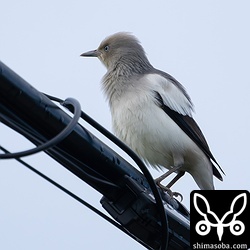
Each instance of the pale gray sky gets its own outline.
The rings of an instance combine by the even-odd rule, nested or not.
[[[100,88],[100,81],[106,70],[97,59],[80,58],[80,53],[96,48],[104,37],[119,31],[129,31],[138,37],[146,51],[150,61],[154,66],[171,74],[185,86],[196,107],[195,119],[203,131],[215,157],[226,173],[223,183],[215,179],[217,189],[249,189],[249,180],[250,174],[248,156],[249,152],[250,104],[249,72],[250,56],[249,14],[250,4],[248,0],[235,1],[231,0],[147,1],[99,1],[95,0],[89,1],[25,1],[10,0],[1,2],[0,29],[0,60],[12,69],[40,91],[63,98],[73,97],[79,100],[83,110],[111,131],[111,120],[108,105],[105,101]],[[142,249],[144,248],[102,219],[13,160],[0,160],[0,249],[12,250],[73,249],[107,249],[111,250]],[[99,201],[101,196],[43,153],[23,159],[102,210]],[[0,123],[1,144],[11,151],[16,151],[31,148],[33,145]],[[192,190],[198,188],[190,176],[186,175],[173,187],[175,191],[181,192],[184,196],[183,204],[189,208],[189,195]],[[161,174],[152,170],[154,176]]]

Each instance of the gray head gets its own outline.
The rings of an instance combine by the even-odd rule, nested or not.
[[[81,56],[90,57],[98,57],[103,64],[105,65],[108,70],[114,69],[120,66],[124,67],[135,73],[141,73],[151,68],[152,67],[147,58],[144,50],[137,38],[131,34],[126,32],[120,32],[112,35],[104,39],[96,50],[94,50],[81,54]]]

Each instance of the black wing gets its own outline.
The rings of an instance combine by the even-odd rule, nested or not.
[[[225,174],[224,172],[214,157],[211,152],[204,136],[198,125],[192,117],[186,115],[186,116],[182,115],[165,105],[161,96],[158,92],[155,92],[156,95],[157,105],[164,110],[164,111],[170,118],[174,120],[179,127],[194,141],[199,148],[203,151],[210,161],[213,167],[213,173],[218,179],[223,180],[222,176],[213,163],[214,162],[219,168],[221,170],[223,174]]]

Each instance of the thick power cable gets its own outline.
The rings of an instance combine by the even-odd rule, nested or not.
[[[60,142],[68,136],[74,129],[77,124],[79,119],[81,116],[81,108],[80,103],[76,100],[72,98],[68,98],[64,101],[61,100],[61,104],[66,107],[72,106],[74,111],[74,115],[72,119],[68,125],[57,135],[53,138],[46,142],[40,145],[35,148],[19,152],[13,153],[0,154],[0,159],[5,159],[18,158],[28,156],[39,152],[44,151],[54,146]]]
[[[168,245],[169,230],[168,225],[167,215],[165,211],[162,199],[158,189],[149,171],[145,165],[139,157],[126,145],[111,133],[90,117],[82,111],[79,102],[73,98],[69,98],[64,101],[56,97],[45,95],[52,100],[60,103],[71,111],[73,106],[73,110],[74,115],[71,121],[60,133],[50,140],[40,145],[33,149],[15,153],[10,153],[0,154],[0,159],[20,158],[26,156],[37,153],[41,151],[47,150],[60,142],[68,136],[74,129],[80,117],[91,125],[128,154],[135,162],[142,171],[148,182],[156,201],[157,206],[161,223],[162,233],[161,250],[166,250]]]

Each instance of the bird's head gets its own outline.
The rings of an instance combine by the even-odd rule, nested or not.
[[[143,48],[137,38],[131,34],[126,32],[120,32],[112,35],[104,39],[96,50],[94,50],[81,54],[81,56],[88,57],[98,57],[103,64],[105,65],[108,70],[116,67],[118,63],[125,67],[135,67],[133,68],[140,67],[149,67],[151,66],[146,56]]]

